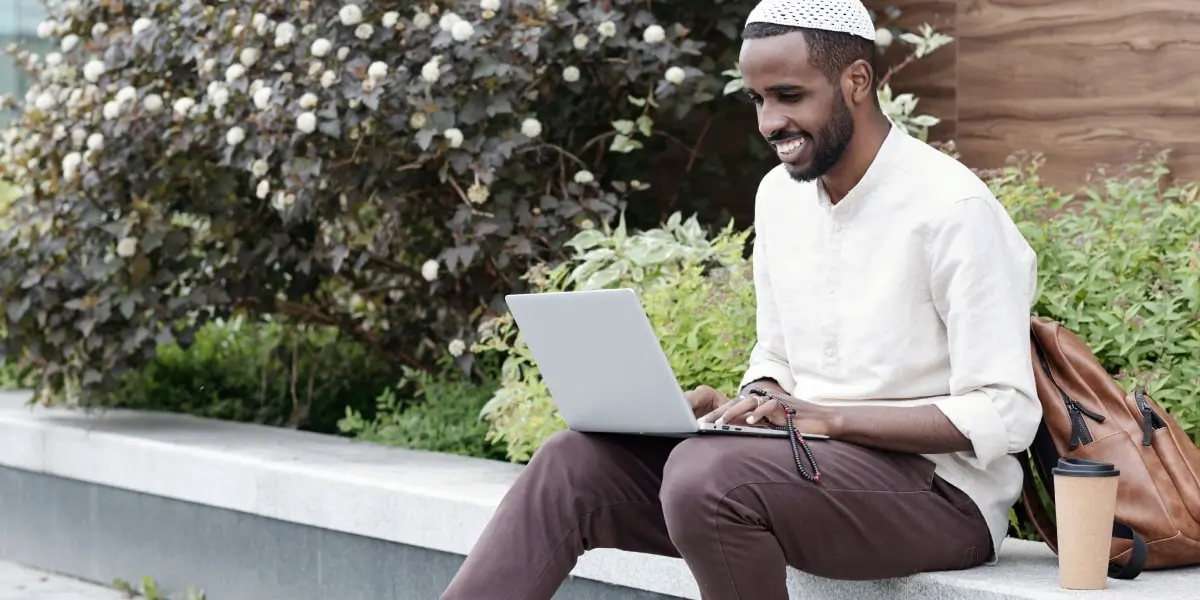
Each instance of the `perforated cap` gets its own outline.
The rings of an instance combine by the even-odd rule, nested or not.
[[[816,29],[846,33],[875,41],[875,27],[870,14],[860,0],[762,0],[750,13],[746,23],[767,23],[794,27]]]

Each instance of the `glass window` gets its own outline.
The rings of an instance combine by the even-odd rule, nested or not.
[[[15,57],[2,52],[10,43],[19,42],[28,50],[43,55],[53,49],[54,45],[51,40],[43,40],[37,37],[37,27],[46,17],[46,11],[40,0],[0,0],[0,95],[10,94],[19,99],[23,97],[30,83],[23,70],[15,64]],[[0,111],[0,125],[5,124],[12,115]]]

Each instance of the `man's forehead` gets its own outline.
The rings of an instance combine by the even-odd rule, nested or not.
[[[743,40],[739,61],[744,75],[751,78],[760,73],[770,73],[776,76],[781,75],[800,78],[819,76],[819,72],[811,63],[806,39],[802,33],[796,32],[786,34],[754,39]]]

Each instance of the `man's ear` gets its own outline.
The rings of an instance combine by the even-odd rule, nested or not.
[[[874,103],[876,94],[874,72],[872,65],[867,60],[859,59],[846,68],[842,80],[843,94],[853,105],[869,105]]]

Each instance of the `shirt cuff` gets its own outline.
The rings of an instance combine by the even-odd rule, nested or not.
[[[771,379],[778,383],[783,390],[790,395],[793,391],[795,387],[795,381],[793,376],[789,367],[772,362],[763,362],[749,367],[739,386],[739,390],[749,384],[762,379]]]
[[[1003,418],[993,403],[991,396],[985,391],[980,390],[957,396],[953,396],[933,403],[956,427],[973,444],[974,460],[980,468],[985,468],[993,461],[1008,454],[1008,432]]]

